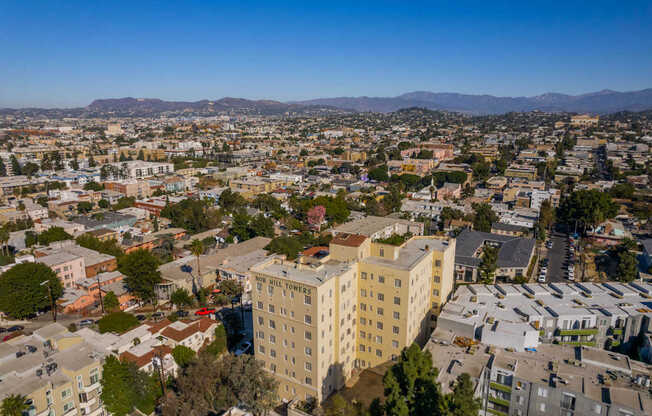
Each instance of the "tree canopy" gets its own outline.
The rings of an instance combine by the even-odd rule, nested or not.
[[[150,252],[143,249],[139,249],[128,254],[119,259],[119,270],[126,276],[125,283],[129,291],[144,301],[156,301],[155,285],[161,282],[161,276],[158,270],[159,263],[157,258]]]
[[[138,319],[133,315],[129,313],[120,311],[116,311],[108,314],[103,317],[97,322],[100,333],[104,333],[109,332],[121,334],[129,330],[130,329],[139,325]]]
[[[474,230],[486,232],[490,232],[493,223],[498,221],[498,216],[494,212],[490,205],[486,203],[481,203],[479,204],[474,204],[473,207],[475,212],[474,216],[473,225]]]
[[[579,229],[585,231],[587,227],[594,227],[608,219],[615,217],[618,211],[618,207],[612,200],[610,194],[593,189],[589,190],[579,190],[574,192],[562,199],[557,212],[557,216],[560,222],[566,224],[569,228],[578,225]]]
[[[38,240],[39,244],[44,245],[48,245],[53,242],[73,239],[72,235],[68,234],[62,227],[52,227],[47,230],[43,232],[38,235]]]
[[[118,360],[115,356],[108,355],[103,366],[101,383],[102,387],[101,398],[107,410],[114,416],[127,416],[136,408],[146,414],[151,414],[154,410],[157,398],[162,394],[155,375],[151,375],[137,369],[135,364]]]
[[[21,319],[29,317],[40,311],[51,308],[53,297],[55,302],[63,295],[63,288],[55,272],[43,263],[20,263],[0,275],[0,309],[8,315],[15,318]],[[48,285],[51,291],[51,297],[48,291]]]

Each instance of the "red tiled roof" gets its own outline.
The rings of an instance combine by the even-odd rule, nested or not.
[[[358,247],[363,244],[367,237],[357,234],[341,234],[331,240],[331,244],[353,247]]]
[[[137,356],[130,352],[126,351],[120,354],[120,361],[128,361],[134,363],[139,369],[151,362],[153,357],[157,354],[162,357],[172,353],[172,349],[166,345],[160,345],[162,346],[157,346],[145,354],[141,356]]]
[[[316,246],[307,249],[301,253],[305,256],[311,257],[321,251],[328,251],[329,249],[328,247],[322,246]]]

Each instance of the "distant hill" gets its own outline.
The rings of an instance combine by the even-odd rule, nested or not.
[[[295,115],[302,115],[332,113],[341,113],[346,111],[332,107],[320,105],[285,103],[271,100],[251,100],[227,97],[216,100],[204,100],[192,102],[176,101],[165,101],[160,99],[124,97],[126,98],[97,99],[85,107],[62,109],[43,109],[35,108],[13,109],[0,109],[0,115],[5,114],[29,116],[42,116],[54,118],[65,117],[99,117],[103,116],[126,117],[148,117],[164,115],[176,116],[191,115],[207,116],[222,114],[279,116],[288,114]]]
[[[640,111],[652,109],[652,88],[639,91],[621,92],[606,90],[576,96],[556,93],[551,93],[530,97],[499,97],[488,95],[472,95],[453,93],[436,93],[424,91],[418,91],[407,93],[394,97],[349,97],[323,98],[296,102],[305,105],[326,105],[338,108],[366,112],[392,112],[403,108],[420,107],[436,110],[454,111],[475,114],[500,114],[510,112],[539,111],[594,113],[602,114],[623,111]]]
[[[227,97],[215,100],[202,100],[193,102],[175,101],[167,101],[151,98],[125,98],[99,99],[84,107],[65,109],[43,109],[35,108],[13,109],[0,109],[0,115],[42,116],[51,118],[68,117],[100,117],[105,116],[128,117],[142,117],[166,115],[193,115],[204,116],[222,114],[249,115],[306,115],[351,112],[392,112],[402,109],[418,107],[427,109],[472,114],[501,114],[511,112],[541,111],[590,113],[605,114],[626,111],[638,112],[652,109],[652,88],[639,91],[623,92],[607,90],[575,96],[557,93],[551,93],[530,97],[499,97],[488,95],[473,95],[453,93],[436,93],[424,91],[409,92],[395,97],[351,97],[321,98],[310,100],[286,103],[272,100],[251,100]]]

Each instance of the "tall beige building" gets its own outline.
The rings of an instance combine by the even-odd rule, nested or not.
[[[344,385],[354,369],[368,368],[397,358],[401,350],[413,342],[424,342],[431,329],[432,318],[451,293],[453,286],[455,240],[444,240],[431,237],[415,237],[399,246],[378,243],[363,235],[339,233],[331,242],[328,256],[321,258],[302,258],[294,263],[275,256],[251,268],[254,284],[252,289],[255,355],[279,381],[279,395],[285,400],[313,398],[319,402]]]

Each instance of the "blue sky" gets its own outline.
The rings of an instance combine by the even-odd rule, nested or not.
[[[0,107],[53,106],[85,106],[95,98],[144,97],[178,100],[216,99],[226,96],[288,100],[341,96],[390,96],[416,90],[516,96],[556,92],[578,94],[602,89],[633,90],[652,87],[652,1],[588,2],[468,2],[462,1],[284,2],[179,1],[175,2],[117,1],[54,1],[0,0]]]

